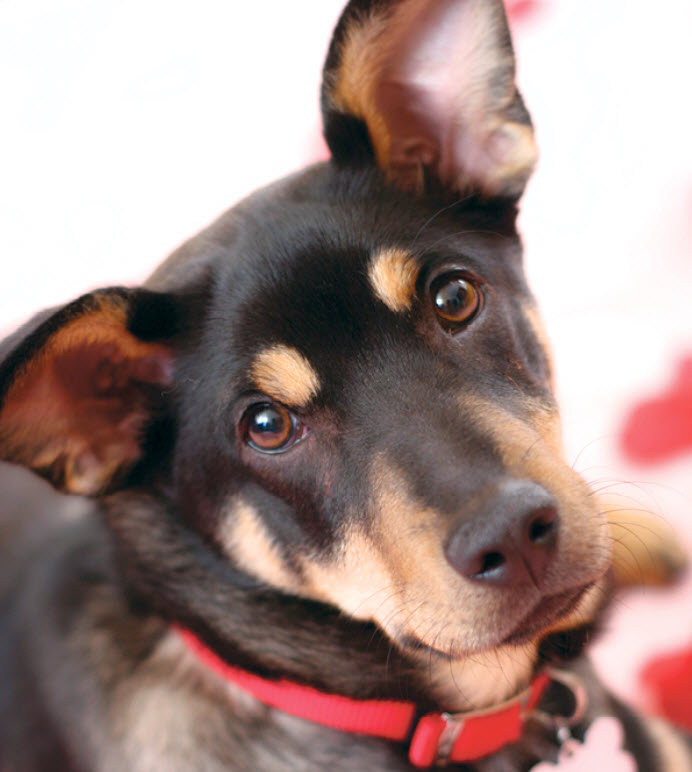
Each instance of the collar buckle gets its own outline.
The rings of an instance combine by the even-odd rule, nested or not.
[[[439,715],[444,723],[444,727],[437,742],[437,753],[435,761],[436,766],[446,766],[450,763],[452,751],[457,740],[463,729],[466,722],[465,716],[462,714],[457,715],[444,712]]]
[[[519,739],[522,733],[524,725],[551,679],[549,675],[544,673],[535,678],[531,685],[521,693],[501,704],[485,709],[454,714],[446,713],[431,713],[425,715],[418,721],[409,746],[409,759],[414,766],[426,769],[434,765],[445,766],[450,763],[470,762],[482,758]]]
[[[558,738],[565,737],[569,734],[569,729],[579,723],[585,717],[588,701],[588,695],[582,679],[577,674],[567,671],[552,667],[547,667],[544,671],[552,681],[559,683],[570,692],[574,703],[571,713],[566,715],[558,715],[535,708],[531,711],[530,715],[544,725],[554,730]]]

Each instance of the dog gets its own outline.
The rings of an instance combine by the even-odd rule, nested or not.
[[[619,722],[625,752],[641,771],[681,772],[692,767],[690,740],[658,720],[641,718],[605,691],[583,652],[618,585],[666,581],[684,564],[674,542],[656,524],[607,507],[563,460],[548,348],[536,304],[526,284],[515,221],[518,203],[537,159],[532,123],[515,83],[513,52],[502,0],[350,0],[335,30],[323,71],[322,110],[330,158],[255,193],[173,253],[142,287],[101,289],[34,317],[0,348],[0,456],[6,461],[0,541],[0,771],[282,770],[400,771],[439,765],[480,772],[520,772],[567,757],[604,716]],[[68,496],[54,494],[40,476]]]

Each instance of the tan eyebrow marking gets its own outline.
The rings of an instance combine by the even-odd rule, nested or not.
[[[415,290],[415,286],[418,273],[418,265],[411,256],[403,250],[395,248],[386,248],[375,255],[371,262],[369,270],[369,279],[376,296],[381,300],[394,312],[402,312],[410,309]]]
[[[276,344],[260,352],[253,361],[251,371],[253,380],[258,389],[289,406],[304,406],[318,393],[320,386],[319,377],[309,362],[297,349],[281,344]]]

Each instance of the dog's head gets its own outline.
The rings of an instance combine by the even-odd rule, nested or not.
[[[0,449],[4,458],[29,466],[66,491],[101,497],[135,489],[164,502],[190,534],[237,573],[284,596],[330,604],[349,618],[377,624],[404,653],[447,661],[480,661],[485,653],[517,663],[519,648],[532,660],[537,640],[585,603],[609,561],[607,528],[586,486],[561,458],[559,421],[551,386],[550,362],[534,301],[523,277],[521,246],[515,229],[516,206],[537,158],[531,124],[516,87],[509,34],[501,0],[352,0],[339,23],[326,61],[322,99],[326,136],[333,158],[253,195],[175,253],[143,288],[99,290],[37,319],[8,343],[1,376]]]

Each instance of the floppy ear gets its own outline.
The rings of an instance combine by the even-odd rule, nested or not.
[[[337,164],[355,163],[370,155],[393,182],[406,189],[420,189],[429,176],[449,189],[489,197],[519,198],[538,158],[530,118],[515,84],[515,63],[503,0],[351,0],[337,25],[325,65],[322,96],[325,137]]]
[[[30,467],[64,491],[92,496],[113,488],[142,456],[145,430],[163,403],[163,393],[172,380],[173,354],[166,342],[174,335],[178,324],[178,309],[173,297],[148,291],[113,288],[88,294],[46,317],[19,341],[0,365],[0,458]]]

